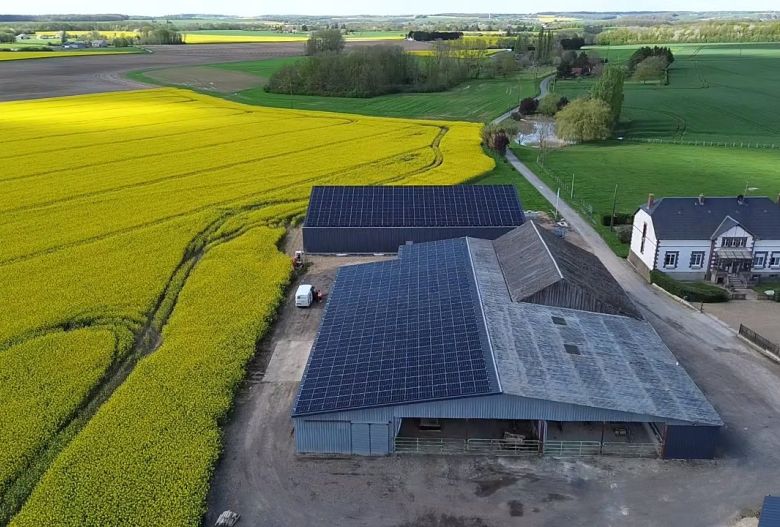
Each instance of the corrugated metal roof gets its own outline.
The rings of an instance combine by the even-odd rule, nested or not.
[[[560,238],[530,221],[504,235],[493,242],[500,266],[514,302],[526,301],[537,302],[529,297],[562,281],[595,301],[591,304],[599,307],[596,311],[642,318],[638,310],[617,282],[596,256]],[[574,295],[557,295],[554,302],[538,302],[559,307],[580,308],[574,300]]]
[[[519,396],[655,416],[692,423],[718,425],[722,423],[717,413],[677,361],[648,322],[627,317],[512,301],[497,257],[490,241],[478,240],[470,244],[479,289],[503,393]],[[565,344],[577,345],[580,355],[566,352]],[[553,320],[554,316],[564,319],[565,326]]]
[[[711,240],[727,216],[760,239],[771,240],[780,240],[780,205],[767,197],[746,197],[741,205],[735,197],[706,197],[702,206],[696,197],[665,197],[656,201],[651,209],[644,205],[640,208],[651,214],[657,239],[662,240]]]
[[[774,496],[766,496],[764,500],[763,505],[759,519],[758,527],[780,527],[780,497]]]
[[[720,418],[647,321],[628,317],[513,301],[491,240],[463,239],[403,246],[397,260],[341,268],[337,277],[295,404],[294,416],[480,395],[455,388],[471,383],[476,371],[484,373],[490,387],[480,394],[494,393],[592,408],[628,414],[655,416],[658,420],[711,425],[722,425]],[[450,338],[457,325],[482,323],[476,343],[480,348],[478,355],[459,355]],[[476,311],[451,310],[454,290],[469,295]],[[459,368],[459,359],[471,363],[484,360],[477,369]],[[454,389],[435,394],[437,385],[445,383]],[[565,344],[576,345],[580,354],[567,353]],[[373,382],[364,372],[381,370]],[[463,251],[466,258],[452,258]]]

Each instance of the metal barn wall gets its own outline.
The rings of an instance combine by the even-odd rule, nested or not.
[[[714,458],[720,427],[704,426],[667,425],[664,437],[663,458],[668,459],[710,459]]]
[[[392,441],[398,431],[392,421],[378,422],[370,422],[358,419],[350,420],[326,420],[295,418],[294,423],[296,443],[296,451],[300,453],[323,453],[361,455],[388,455],[392,450]]]
[[[363,228],[347,227],[307,227],[302,227],[304,251],[311,253],[344,253],[353,254],[396,253],[400,245],[404,245],[408,240],[417,243],[457,238],[469,236],[474,238],[495,239],[515,228],[514,226],[502,227],[367,227]]]
[[[419,418],[506,419],[580,422],[584,421],[645,422],[659,422],[664,420],[656,416],[641,415],[541,400],[518,397],[501,394],[497,395],[456,399],[374,408],[298,417],[294,418],[297,451],[301,453],[350,453],[365,454],[368,449],[371,455],[379,455],[392,452],[394,438],[400,429],[402,418]],[[374,436],[381,432],[359,426],[365,422],[384,426],[387,434],[386,451],[381,448],[383,439]],[[329,425],[335,422],[340,424],[332,429]],[[684,425],[689,424],[673,421],[666,422]],[[330,437],[332,433],[337,433],[338,439]]]
[[[298,419],[294,419],[296,447],[296,452],[309,452],[343,454],[352,454],[352,449],[350,422],[334,420],[310,420],[304,424]]]

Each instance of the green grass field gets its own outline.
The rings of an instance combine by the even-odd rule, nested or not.
[[[489,173],[473,181],[472,183],[497,185],[500,184],[510,184],[516,186],[524,210],[529,211],[538,211],[551,212],[553,208],[549,202],[542,196],[536,188],[523,177],[503,158],[495,154],[488,150],[485,150],[486,155],[492,156],[496,164],[495,169]]]
[[[519,103],[520,99],[537,94],[539,82],[550,70],[540,70],[536,73],[527,71],[508,78],[470,80],[446,92],[422,93],[402,93],[369,98],[351,98],[290,95],[269,93],[261,86],[221,96],[243,103],[273,107],[326,111],[388,117],[399,117],[486,122],[498,116]],[[279,68],[300,59],[300,56],[286,58],[217,64],[211,67],[246,73],[267,79]],[[133,72],[128,77],[153,84],[160,83],[141,72]],[[213,95],[221,94],[208,92]]]
[[[351,98],[288,95],[268,93],[261,87],[242,91],[232,96],[235,100],[245,103],[267,106],[340,112],[379,116],[473,121],[484,122],[491,120],[518,103],[521,98],[538,94],[538,83],[544,73],[524,72],[513,77],[481,80],[470,80],[446,92],[395,94],[363,99]],[[274,59],[269,61],[232,63],[215,66],[227,69],[245,72],[267,78],[272,72],[291,59]]]
[[[185,31],[186,34],[218,35],[253,36],[277,36],[304,37],[308,38],[310,34],[307,32],[289,32],[282,33],[277,31],[267,30],[200,30],[196,31]],[[357,39],[401,39],[405,37],[404,33],[400,31],[357,31],[345,35],[346,40]]]
[[[773,144],[780,147],[780,108],[777,97],[780,80],[780,44],[692,44],[671,46],[676,59],[669,72],[670,84],[666,86],[628,83],[625,88],[625,99],[620,124],[615,133],[629,139],[698,142],[721,142],[741,144]],[[625,61],[638,46],[590,47],[613,64]],[[589,89],[592,81],[588,80],[557,81],[555,91],[570,98],[580,95]]]
[[[617,184],[617,212],[633,213],[647,198],[648,193],[654,193],[658,197],[670,196],[723,195],[735,196],[744,193],[746,186],[757,187],[751,194],[775,197],[780,193],[780,151],[650,144],[623,143],[610,141],[597,144],[577,145],[548,153],[543,168],[536,161],[538,150],[522,147],[513,149],[522,160],[553,189],[561,188],[561,197],[572,203],[581,211],[585,210],[583,202],[592,206],[596,226],[616,253],[626,256],[628,246],[621,244],[609,229],[601,226],[601,215],[610,215],[614,191]],[[570,199],[572,175],[574,179],[574,200]]]

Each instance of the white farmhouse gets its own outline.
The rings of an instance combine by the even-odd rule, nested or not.
[[[741,287],[767,279],[780,280],[780,204],[766,197],[668,197],[655,200],[651,193],[647,203],[638,209],[634,217],[629,260],[645,276],[652,270],[660,270],[679,280],[709,280],[716,283]]]

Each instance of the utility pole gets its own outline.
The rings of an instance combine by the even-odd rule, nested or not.
[[[616,183],[613,198],[612,212],[610,220],[610,231],[614,231],[614,224],[616,208],[616,203],[618,186]]]
[[[574,192],[575,175],[573,172],[572,176],[571,191],[570,195],[570,199],[573,200]]]

